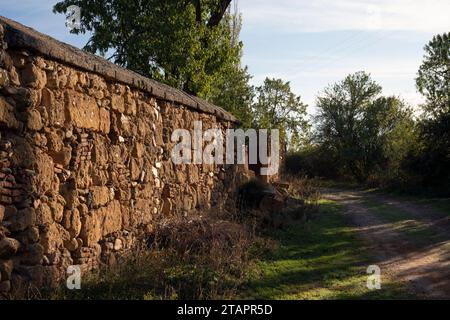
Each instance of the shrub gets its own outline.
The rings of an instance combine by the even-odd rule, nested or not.
[[[82,290],[76,290],[70,291],[63,288],[49,297],[60,299],[215,299],[229,299],[233,297],[246,278],[249,262],[249,250],[251,242],[251,235],[244,226],[228,221],[200,218],[192,220],[185,218],[178,218],[161,224],[151,236],[146,244],[119,258],[116,264],[93,272],[82,279]]]
[[[251,209],[256,209],[259,205],[263,198],[268,194],[272,193],[270,186],[256,179],[253,179],[241,185],[238,191],[238,206],[240,211]]]
[[[310,146],[304,149],[291,153],[286,156],[285,162],[286,174],[291,175],[311,177],[320,177],[330,179],[334,179],[342,176],[341,167],[338,163],[338,160],[333,158],[333,153],[328,151],[324,147],[318,146]]]

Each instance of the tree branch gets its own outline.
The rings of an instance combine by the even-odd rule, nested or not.
[[[193,3],[195,7],[196,21],[198,23],[202,23],[202,13],[201,4],[201,0],[193,0]]]
[[[212,14],[207,24],[208,27],[213,27],[218,25],[223,17],[228,7],[232,0],[220,0],[218,5],[216,9]]]

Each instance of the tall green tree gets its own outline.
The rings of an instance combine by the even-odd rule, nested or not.
[[[349,174],[360,181],[365,181],[372,174],[381,168],[386,169],[390,162],[390,156],[396,150],[400,151],[404,144],[392,139],[400,137],[396,133],[401,132],[401,127],[407,130],[406,119],[412,120],[412,112],[396,97],[381,97],[382,88],[366,72],[358,72],[347,76],[344,80],[329,87],[317,98],[318,113],[316,117],[317,125],[317,142],[324,148],[329,151],[329,157],[335,159],[336,170],[341,170],[343,174]]]
[[[243,127],[248,128],[252,127],[254,118],[251,106],[254,96],[254,88],[250,84],[251,75],[249,73],[247,67],[242,67],[241,63],[242,51],[242,43],[239,39],[240,32],[242,24],[242,16],[238,13],[237,6],[236,0],[234,12],[228,11],[224,18],[228,23],[231,33],[231,45],[238,50],[238,58],[234,62],[229,64],[225,67],[221,77],[217,77],[215,88],[211,94],[211,101],[215,104],[221,106],[234,115],[240,120]]]
[[[411,176],[414,176],[417,183],[424,186],[427,190],[444,195],[450,195],[450,33],[443,33],[445,34],[435,36],[424,48],[425,52],[424,59],[419,69],[416,81],[418,89],[426,98],[426,102],[423,106],[425,112],[419,127],[420,141],[416,150],[406,159],[405,164]]]
[[[434,36],[432,40],[424,47],[425,52],[424,59],[419,69],[416,81],[417,87],[422,94],[426,97],[427,101],[425,105],[425,110],[430,116],[435,117],[450,113],[450,33],[444,33],[444,34]]]
[[[306,116],[306,111],[307,105],[302,102],[300,96],[295,95],[291,90],[289,82],[285,82],[280,79],[275,79],[265,78],[263,85],[256,88],[256,99],[253,105],[254,121],[256,127],[268,129],[279,129],[281,138],[288,142],[289,147],[297,147],[293,143],[298,144],[301,140],[302,136],[308,131],[309,125]]]
[[[109,59],[122,66],[186,91],[210,99],[216,81],[228,70],[229,66],[238,60],[240,47],[232,44],[232,35],[228,23],[223,20],[231,0],[102,0],[62,0],[54,6],[54,12],[63,13],[71,5],[78,5],[82,9],[81,28],[72,32],[79,33],[89,32],[93,34],[84,49],[90,52],[103,54],[112,53]]]

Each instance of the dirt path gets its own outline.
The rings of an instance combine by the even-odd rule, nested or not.
[[[450,213],[436,210],[428,206],[424,206],[389,196],[367,193],[362,191],[334,190],[323,190],[324,197],[338,202],[344,205],[349,219],[369,245],[370,253],[382,270],[382,276],[401,283],[405,285],[413,296],[419,298],[436,298],[450,299]]]

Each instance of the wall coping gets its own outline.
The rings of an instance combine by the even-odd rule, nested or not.
[[[101,57],[86,52],[68,44],[59,41],[49,36],[0,15],[0,23],[4,28],[4,39],[10,48],[16,48],[25,49],[36,52],[44,56],[67,64],[102,76],[109,80],[114,80],[143,91],[165,101],[178,103],[202,113],[212,114],[218,118],[224,120],[237,123],[239,121],[235,117],[223,109],[200,98],[190,95],[185,92],[148,78],[130,70],[121,67]]]

